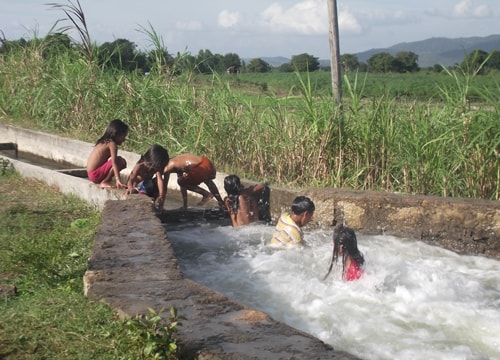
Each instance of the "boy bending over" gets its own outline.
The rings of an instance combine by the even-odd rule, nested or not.
[[[164,171],[165,181],[167,181],[171,173],[175,173],[179,176],[177,181],[180,188],[183,200],[183,209],[187,209],[187,192],[188,190],[202,195],[202,199],[197,205],[201,206],[210,200],[215,197],[220,207],[224,209],[225,205],[213,180],[216,176],[216,170],[213,164],[207,157],[194,155],[195,154],[186,153],[171,157]],[[205,190],[199,186],[203,182],[210,191]]]

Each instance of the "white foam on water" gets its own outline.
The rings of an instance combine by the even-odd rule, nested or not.
[[[500,261],[477,256],[465,256],[417,241],[411,241],[388,236],[358,236],[358,246],[365,258],[365,275],[355,283],[341,281],[339,265],[335,266],[327,279],[322,281],[330,264],[332,249],[332,231],[305,232],[306,248],[279,250],[267,246],[274,230],[273,226],[255,225],[238,228],[202,225],[197,227],[168,230],[168,237],[175,251],[185,276],[225,294],[234,299],[266,313],[275,319],[313,335],[331,345],[337,350],[343,350],[365,359],[472,359],[477,360],[500,359]]]

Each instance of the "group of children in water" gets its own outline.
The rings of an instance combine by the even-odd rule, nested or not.
[[[110,122],[103,135],[97,141],[87,161],[87,171],[89,179],[101,188],[111,188],[124,189],[127,194],[141,193],[153,198],[158,209],[163,210],[170,173],[177,173],[177,182],[180,187],[183,203],[182,209],[187,209],[187,190],[200,194],[202,198],[198,205],[203,205],[213,198],[217,200],[219,207],[228,211],[233,226],[237,227],[260,221],[270,222],[269,199],[270,191],[267,184],[261,183],[247,188],[243,187],[237,175],[225,176],[224,187],[227,195],[223,200],[214,181],[217,169],[207,157],[187,153],[177,155],[171,158],[165,148],[157,144],[150,146],[134,166],[125,185],[121,181],[119,172],[127,167],[126,159],[118,155],[118,146],[123,143],[129,131],[128,125],[116,118]],[[313,219],[315,208],[313,201],[305,196],[298,196],[293,200],[290,213],[283,213],[278,220],[271,243],[275,247],[285,247],[303,244],[303,227]],[[357,247],[356,235],[351,228],[341,225],[335,229],[332,262],[342,258],[343,279],[347,281],[357,280],[362,276],[364,259]],[[199,186],[203,183],[207,186],[208,191]],[[111,181],[114,177],[115,186]]]

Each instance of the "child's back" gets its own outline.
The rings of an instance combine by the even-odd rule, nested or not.
[[[112,151],[113,151],[117,148],[115,143],[112,141],[109,142],[96,144],[88,158],[86,168],[89,173],[95,170],[105,163],[111,156]]]
[[[236,227],[249,224],[261,220],[267,221],[267,212],[260,215],[259,202],[265,202],[269,205],[269,190],[266,184],[262,183],[245,188],[241,185],[241,181],[237,175],[227,175],[224,180],[224,187],[228,196],[223,200],[229,213],[233,226]]]
[[[224,208],[224,203],[213,180],[216,176],[216,169],[212,162],[205,156],[199,156],[189,153],[184,153],[172,157],[165,168],[164,173],[167,180],[171,173],[176,173],[178,177],[177,182],[180,187],[183,200],[183,209],[187,209],[187,190],[200,194],[203,198],[197,205],[203,205],[215,196],[221,208]],[[210,191],[207,191],[199,186],[202,183],[206,184]]]
[[[210,164],[210,174],[206,174],[206,178],[215,178],[215,168],[211,169],[212,163],[208,164],[207,158],[192,154],[188,153],[184,153],[175,156],[170,159],[164,172],[174,172],[181,176],[187,177],[190,173],[192,169],[196,169],[200,164],[204,164],[206,161],[207,165],[203,167],[208,169]],[[206,179],[189,179],[193,182],[197,182],[193,185],[198,185]],[[211,176],[213,171],[213,177]]]

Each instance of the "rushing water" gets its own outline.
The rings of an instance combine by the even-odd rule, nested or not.
[[[313,335],[339,350],[345,350],[364,359],[500,359],[500,261],[474,256],[461,256],[447,250],[420,242],[408,241],[388,236],[358,236],[358,246],[365,256],[365,275],[357,282],[342,282],[337,265],[326,280],[322,281],[331,259],[332,245],[332,232],[326,231],[305,232],[307,246],[299,250],[277,250],[265,246],[272,236],[273,226],[255,225],[238,228],[203,225],[193,227],[168,229],[168,237],[175,251],[185,276],[221,292],[238,301],[265,312],[274,318]]]

